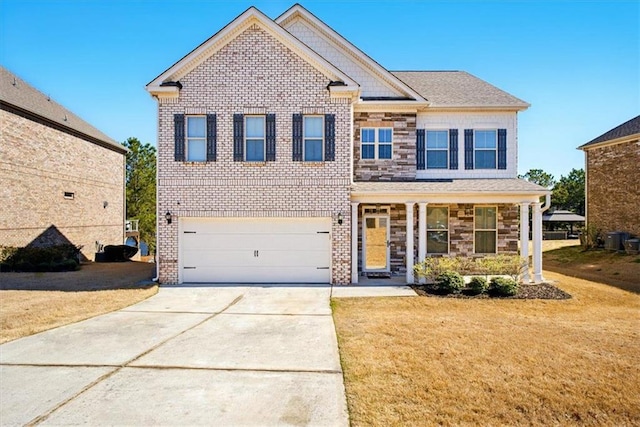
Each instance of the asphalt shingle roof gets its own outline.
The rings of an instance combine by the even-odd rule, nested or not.
[[[437,194],[448,193],[489,193],[493,194],[500,193],[533,193],[543,195],[550,191],[546,188],[525,180],[515,178],[511,179],[500,178],[498,179],[464,179],[444,180],[422,181],[398,182],[355,182],[352,186],[353,193],[374,193],[378,192],[409,193]]]
[[[125,153],[126,149],[120,144],[97,129],[70,111],[30,85],[0,65],[0,102],[18,108],[69,130],[75,134],[79,133],[100,142],[104,145]]]
[[[640,115],[612,129],[578,148],[582,149],[599,143],[616,139],[640,133]]]
[[[432,107],[493,107],[528,108],[529,104],[490,84],[464,71],[392,71],[393,74],[429,101]]]

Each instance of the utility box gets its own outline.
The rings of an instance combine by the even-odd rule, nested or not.
[[[614,251],[625,251],[625,243],[629,238],[629,233],[617,231],[618,232],[609,232],[606,237],[605,244],[605,250]]]
[[[628,239],[625,243],[625,251],[629,254],[631,254],[636,255],[640,253],[640,239],[635,238],[633,239]]]

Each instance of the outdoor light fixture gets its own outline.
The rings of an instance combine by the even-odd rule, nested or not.
[[[172,222],[172,216],[170,212],[168,210],[165,215],[165,216],[167,223],[167,224],[171,224]]]
[[[337,217],[337,221],[339,225],[342,225],[343,223],[343,217],[342,212],[339,212],[339,213]]]

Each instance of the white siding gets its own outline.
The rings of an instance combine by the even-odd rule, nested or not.
[[[417,117],[417,129],[438,130],[458,129],[458,170],[440,169],[429,169],[417,171],[417,179],[436,178],[450,179],[465,178],[517,178],[517,114],[513,112],[429,112],[427,113],[419,113]],[[464,129],[471,129],[477,130],[486,129],[502,129],[507,129],[507,168],[503,170],[493,169],[483,169],[465,170],[464,147]]]

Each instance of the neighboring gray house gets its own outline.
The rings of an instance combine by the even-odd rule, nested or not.
[[[93,259],[97,241],[106,244],[122,244],[124,237],[125,200],[124,196],[125,148],[6,69],[0,66],[0,203],[2,207],[0,218],[0,246],[46,245],[68,243],[82,246],[82,254],[88,259]]]
[[[149,92],[158,102],[159,128],[158,153],[158,256],[160,281],[167,283],[200,282],[316,282],[340,284],[356,283],[362,274],[401,274],[413,283],[413,264],[426,256],[447,254],[480,256],[499,253],[517,253],[520,240],[528,261],[528,226],[529,208],[533,208],[533,280],[542,281],[542,210],[540,197],[550,195],[547,189],[517,178],[517,113],[528,108],[527,103],[467,73],[455,71],[388,71],[300,5],[295,5],[274,20],[252,7],[146,85]]]

